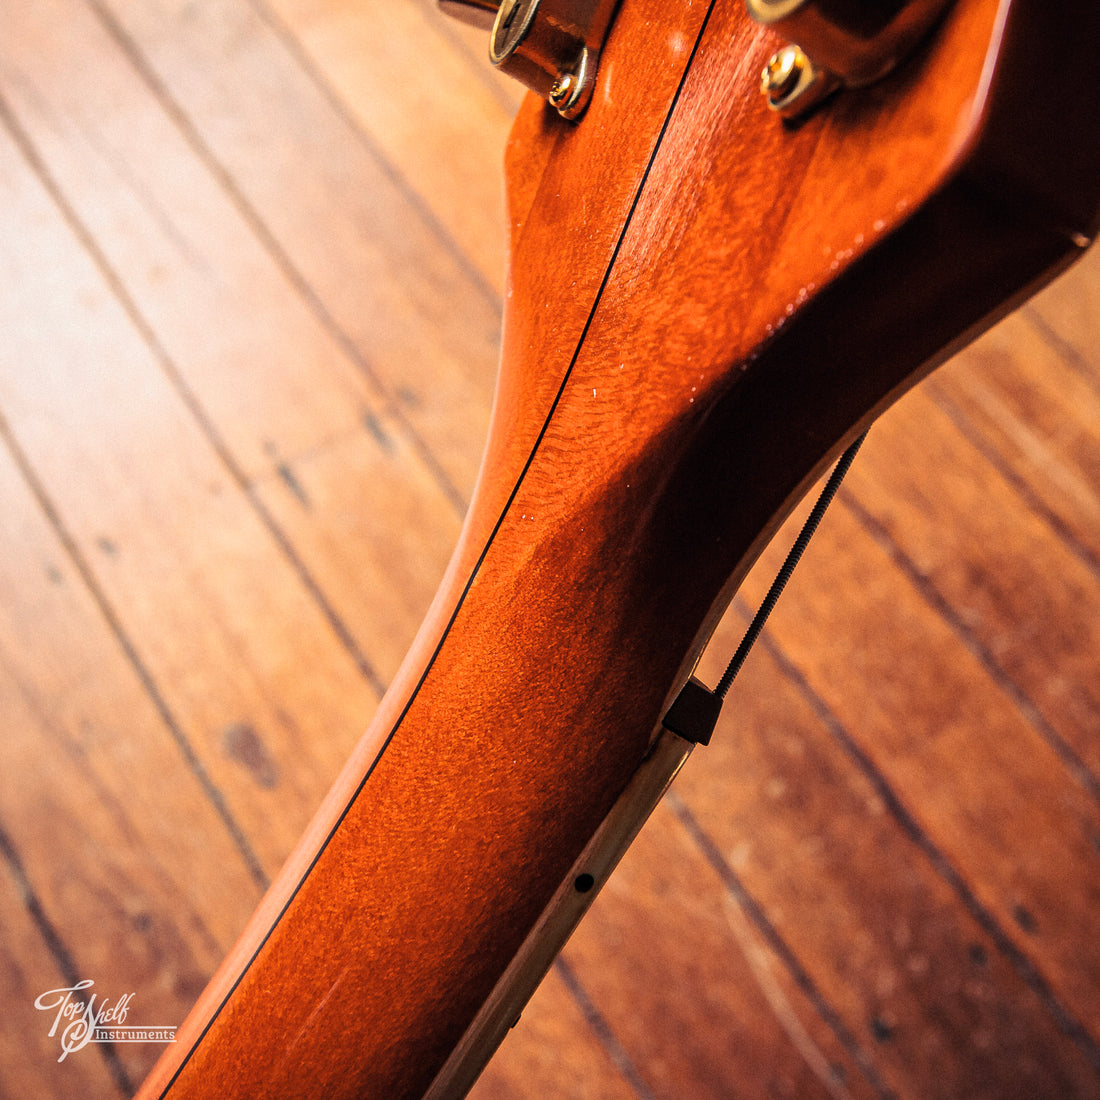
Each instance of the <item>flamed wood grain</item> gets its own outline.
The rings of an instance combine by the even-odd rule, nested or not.
[[[593,303],[619,246],[617,227],[625,222],[642,186],[664,117],[664,106],[676,91],[705,18],[702,4],[677,9],[670,29],[667,8],[651,0],[638,4],[637,37],[627,41],[612,31],[603,53],[604,86],[600,98],[609,106],[627,98],[636,127],[614,127],[615,160],[600,155],[611,139],[609,124],[598,121],[587,127],[573,128],[529,97],[519,115],[508,146],[506,210],[511,254],[501,355],[503,363],[523,363],[536,348],[549,369],[502,371],[498,383],[497,408],[486,448],[485,466],[501,473],[479,485],[479,497],[469,517],[462,561],[467,567],[505,505],[512,481],[520,474],[537,441],[539,428],[553,407],[565,371],[587,330]],[[636,96],[637,71],[630,68],[635,52],[645,59],[645,82],[652,95]],[[561,226],[579,217],[581,232],[563,235]],[[553,171],[546,171],[552,154]]]

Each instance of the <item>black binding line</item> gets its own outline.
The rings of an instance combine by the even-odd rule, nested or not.
[[[683,96],[684,90],[709,26],[716,0],[710,0],[691,51],[636,190],[587,318],[556,396],[515,485],[480,554],[428,664],[368,769],[259,944],[237,975],[186,1054],[159,1095],[158,1100],[165,1100],[238,988],[243,982],[321,859],[396,735],[436,662],[480,570],[495,542],[498,533],[547,432],[551,420],[561,401],[600,307],[626,239],[633,226],[635,213],[645,194],[651,173],[664,145],[665,136]]]

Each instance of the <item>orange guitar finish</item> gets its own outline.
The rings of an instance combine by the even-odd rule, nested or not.
[[[759,69],[776,42],[747,20],[741,0],[623,0],[587,116],[574,126],[530,98],[519,115],[507,156],[512,250],[499,391],[481,480],[449,572],[413,648],[371,727],[296,852],[141,1094],[144,1098],[407,1097],[422,1095],[587,840],[632,774],[734,588],[783,516],[825,466],[884,407],[980,325],[1069,261],[1096,227],[1098,154],[1089,147],[1064,156],[1069,132],[1099,133],[1094,95],[1062,126],[1052,105],[1038,103],[1052,57],[1085,56],[1100,43],[1057,9],[1078,7],[1096,31],[1091,4],[1050,5],[1050,0],[960,0],[930,47],[882,85],[840,96],[796,129],[770,116],[757,90]]]

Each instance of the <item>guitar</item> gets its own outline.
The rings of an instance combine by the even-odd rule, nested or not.
[[[460,1095],[506,1026],[512,1002],[500,983],[518,957],[537,971],[554,912],[595,891],[610,859],[686,752],[685,730],[662,732],[707,639],[753,562],[810,485],[884,409],[958,347],[1077,257],[1097,228],[1099,154],[1074,134],[1098,132],[1095,104],[1085,95],[1072,113],[1039,108],[1054,58],[1066,71],[1086,71],[1097,40],[1095,15],[1027,0],[958,0],[918,51],[878,84],[842,89],[791,124],[772,115],[756,90],[762,64],[780,43],[731,0],[673,6],[653,0],[624,0],[604,42],[584,113],[573,121],[532,96],[521,109],[507,153],[511,255],[500,382],[481,477],[452,563],[417,640],[369,729],[303,840],[142,1093],[143,1097]]]

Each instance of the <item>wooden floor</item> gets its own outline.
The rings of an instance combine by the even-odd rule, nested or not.
[[[66,1056],[36,997],[87,978],[111,1001],[132,993],[128,1024],[177,1024],[240,928],[364,726],[420,620],[455,539],[480,455],[495,368],[502,279],[501,153],[518,95],[487,71],[478,41],[436,15],[429,0],[0,0],[0,1063],[0,1095],[19,1099],[128,1096],[158,1052],[150,1045],[91,1046]],[[694,757],[477,1087],[477,1097],[1100,1097],[1100,256],[1095,256],[948,366],[879,424],[730,700],[714,744]],[[767,576],[754,573],[714,646],[726,655]]]

